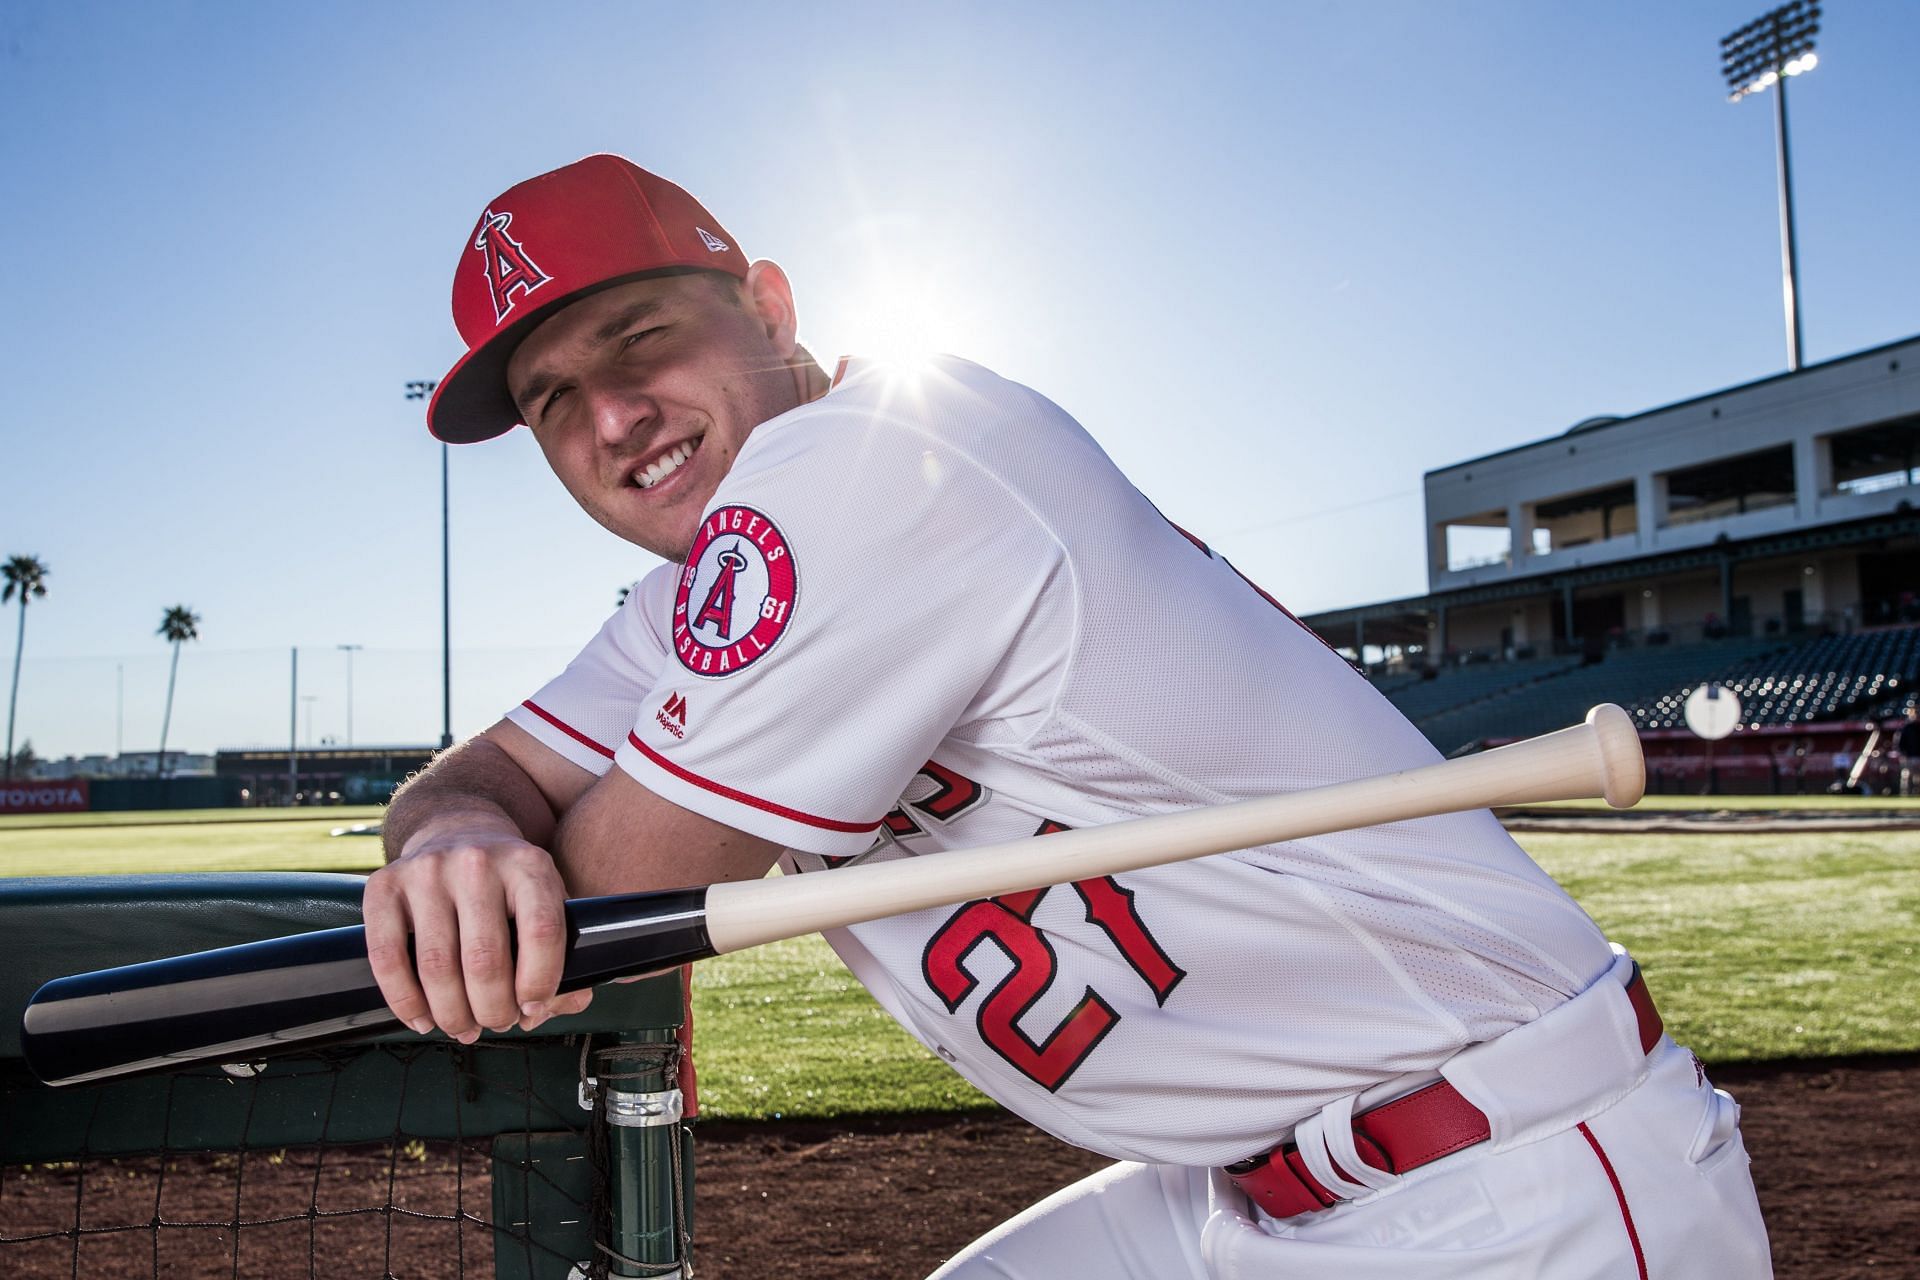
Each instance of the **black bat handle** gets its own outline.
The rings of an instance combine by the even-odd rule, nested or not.
[[[55,979],[36,991],[22,1015],[22,1049],[28,1066],[44,1083],[60,1085],[216,1062],[237,1062],[379,1034],[401,1026],[385,1005],[367,960],[364,926],[346,926]],[[705,887],[571,900],[567,904],[567,950],[559,991],[571,992],[621,977],[641,976],[715,954],[706,930]]]

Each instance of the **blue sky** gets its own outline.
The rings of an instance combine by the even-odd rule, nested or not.
[[[1764,8],[1758,0],[1548,6],[1528,3],[1014,4],[103,4],[10,0],[0,12],[0,240],[8,258],[0,337],[6,396],[0,554],[37,553],[52,566],[51,594],[30,611],[18,730],[44,754],[152,747],[166,678],[161,610],[185,602],[201,614],[203,639],[183,657],[171,745],[197,750],[289,737],[288,648],[304,652],[299,737],[346,736],[345,643],[356,643],[355,739],[430,742],[439,734],[439,456],[403,383],[440,375],[459,351],[446,300],[461,237],[499,189],[595,150],[616,150],[689,186],[754,256],[779,260],[796,282],[804,337],[823,361],[910,334],[1034,385],[1081,419],[1150,498],[1300,612],[1418,593],[1426,586],[1419,478],[1426,469],[1548,435],[1594,413],[1631,413],[1784,368],[1771,99],[1725,102],[1716,42]],[[1819,69],[1791,83],[1806,360],[1821,360],[1920,331],[1919,202],[1910,84],[1920,7],[1891,0],[1835,0],[1822,25]],[[575,512],[523,433],[452,454],[456,733],[477,731],[561,663],[652,561]],[[6,616],[0,653],[11,667],[15,618]]]

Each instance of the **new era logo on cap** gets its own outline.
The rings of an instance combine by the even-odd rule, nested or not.
[[[442,441],[467,442],[490,438],[517,426],[520,416],[507,391],[505,369],[516,346],[538,324],[587,292],[654,274],[691,269],[716,270],[744,279],[749,263],[715,218],[683,189],[615,155],[595,155],[516,185],[488,204],[463,247],[453,285],[453,315],[469,351],[440,383],[428,413],[429,429]]]

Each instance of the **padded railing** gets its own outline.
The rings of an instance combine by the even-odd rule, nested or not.
[[[678,1091],[682,986],[677,974],[599,989],[590,1010],[525,1033],[487,1034],[474,1046],[408,1032],[295,1057],[50,1090],[33,1079],[20,1056],[19,1013],[41,982],[66,974],[358,922],[362,878],[342,875],[252,874],[0,880],[0,937],[8,944],[0,975],[0,1276],[328,1274],[351,1250],[385,1249],[388,1271],[408,1247],[423,1252],[397,1274],[483,1274],[563,1280],[571,1274],[663,1277],[683,1274],[691,1241],[692,1147]],[[342,1187],[364,1188],[384,1172],[384,1199],[342,1198]],[[429,1193],[453,1199],[450,1207],[420,1199]]]

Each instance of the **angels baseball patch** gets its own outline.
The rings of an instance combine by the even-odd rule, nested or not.
[[[797,571],[791,548],[777,526],[763,513],[745,506],[726,506],[709,513],[703,520],[679,580],[672,622],[675,651],[684,667],[698,676],[721,677],[736,673],[765,655],[785,632],[792,619],[796,599]]]

